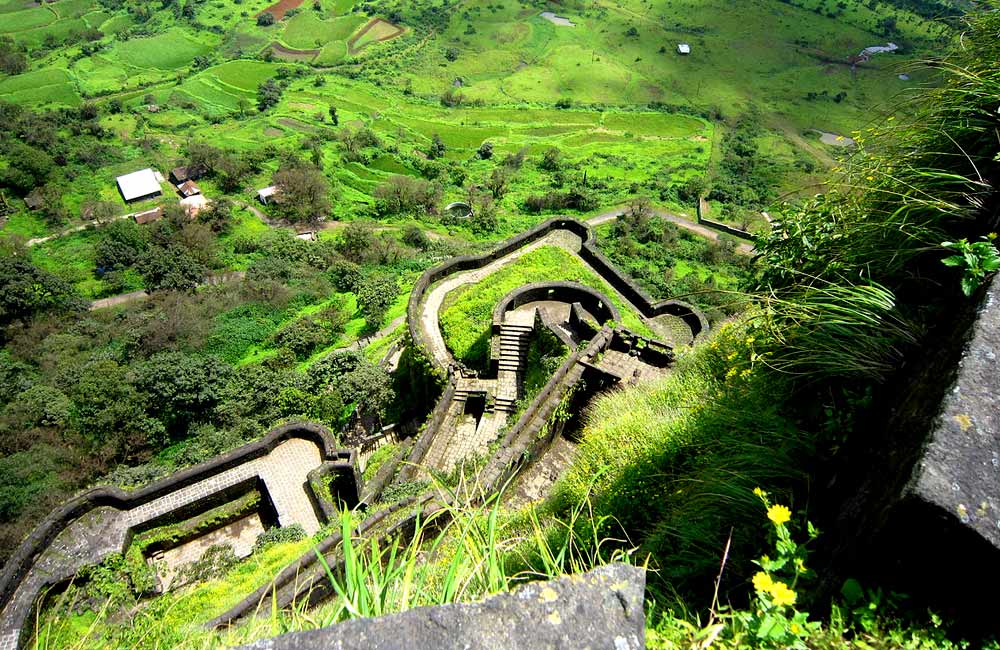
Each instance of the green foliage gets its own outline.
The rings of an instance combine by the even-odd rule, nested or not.
[[[147,288],[154,290],[190,290],[196,288],[204,279],[208,271],[207,267],[200,262],[184,247],[178,245],[152,246],[140,260],[138,267],[143,276]]]
[[[121,270],[132,266],[142,259],[149,248],[149,238],[146,231],[130,219],[114,221],[103,229],[95,249],[95,264],[99,273]]]
[[[176,428],[189,421],[206,417],[222,398],[222,392],[231,376],[232,368],[217,358],[209,356],[199,358],[176,352],[164,352],[152,356],[135,370],[134,385],[148,396],[149,404],[147,408],[168,423],[168,428]]]
[[[958,254],[944,258],[941,263],[949,267],[959,267],[962,271],[961,286],[963,293],[967,296],[971,296],[989,274],[996,272],[1000,267],[1000,254],[993,242],[995,235],[990,238],[985,238],[981,241],[970,244],[966,239],[961,239],[956,242],[945,242],[941,244],[943,248],[954,250]]]
[[[254,546],[255,551],[260,551],[270,545],[296,542],[305,539],[307,536],[301,525],[297,524],[293,524],[288,526],[276,526],[269,529],[262,533],[258,536]]]
[[[384,274],[374,274],[363,278],[356,290],[359,307],[364,315],[368,327],[373,330],[377,329],[382,325],[388,310],[395,300],[399,290],[397,280],[395,276]]]
[[[0,259],[0,328],[8,325],[17,320],[25,320],[30,319],[43,312],[70,312],[82,307],[82,301],[69,285],[57,277],[40,269],[23,257],[3,255]]]

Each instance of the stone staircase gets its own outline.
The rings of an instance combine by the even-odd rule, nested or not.
[[[497,385],[494,395],[494,409],[500,413],[513,413],[520,391],[534,321],[534,312],[528,313],[512,313],[501,327]]]

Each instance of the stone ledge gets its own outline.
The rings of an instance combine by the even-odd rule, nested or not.
[[[1000,550],[1000,359],[1000,285],[995,280],[987,291],[977,319],[971,328],[969,341],[958,364],[957,375],[945,395],[908,489],[909,495],[938,508],[951,517],[953,522],[971,529]]]
[[[413,648],[432,648],[436,650],[538,650],[547,649],[640,650],[645,647],[643,602],[645,586],[645,570],[624,564],[611,564],[578,576],[568,576],[545,582],[530,583],[510,593],[496,595],[478,603],[424,607],[378,618],[353,620],[318,630],[288,634],[243,646],[247,650],[409,650]]]

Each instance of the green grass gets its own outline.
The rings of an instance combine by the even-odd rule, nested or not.
[[[652,336],[652,332],[642,321],[639,315],[610,289],[606,283],[575,256],[560,248],[552,246],[544,246],[529,252],[477,283],[460,287],[447,295],[439,317],[442,335],[446,344],[455,357],[473,367],[484,367],[488,356],[493,309],[502,297],[514,289],[525,284],[544,281],[576,281],[605,293],[621,312],[623,325],[637,333]]]
[[[77,106],[80,102],[80,97],[76,90],[71,77],[63,68],[45,68],[0,80],[0,99],[17,103],[32,105],[43,104],[59,104],[71,106]]]
[[[9,217],[0,234],[15,235],[28,239],[44,237],[51,234],[51,230],[44,220],[34,213],[21,211],[13,214]]]
[[[345,42],[366,20],[362,15],[352,14],[327,20],[320,19],[314,12],[301,12],[287,21],[282,37],[284,44],[295,49],[310,49],[321,48],[335,41]]]
[[[161,70],[174,70],[188,65],[196,56],[206,54],[212,50],[212,45],[194,38],[178,27],[152,37],[131,39],[117,44],[113,53],[107,55],[114,61],[138,68]]]
[[[94,276],[95,264],[95,253],[94,248],[100,236],[96,229],[87,229],[34,246],[30,249],[32,261],[41,268],[49,271],[69,282],[86,298],[97,298],[102,296],[104,292],[103,282]]]

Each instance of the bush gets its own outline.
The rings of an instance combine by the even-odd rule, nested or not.
[[[275,16],[270,12],[265,12],[258,15],[256,22],[258,26],[269,26],[275,24]]]
[[[276,526],[269,529],[262,533],[258,536],[254,546],[254,551],[258,552],[271,545],[282,543],[296,542],[305,539],[307,536],[303,527],[299,524],[293,524],[288,526]]]

